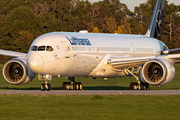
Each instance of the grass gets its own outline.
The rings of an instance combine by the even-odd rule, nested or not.
[[[51,119],[52,120],[56,119],[69,120],[67,119],[74,120],[95,120],[93,119],[100,120],[130,120],[128,119],[137,120],[141,119],[146,120],[162,119],[171,120],[180,118],[179,110],[180,112],[180,96],[134,96],[133,95],[129,96],[104,96],[98,95],[90,96],[80,95],[82,96],[72,95],[64,95],[66,96],[58,95],[0,95],[0,119],[5,120],[30,120],[34,119],[39,120],[47,120]]]
[[[180,95],[162,95],[158,96],[154,95],[116,95],[118,96],[110,95],[105,96],[99,95],[45,95],[0,95],[0,119],[5,120],[33,120],[31,119],[40,120],[60,120],[58,119],[67,120],[121,120],[152,120],[156,119],[160,120],[162,119],[171,120],[175,120],[180,119],[180,113],[179,115],[180,107]],[[122,77],[120,78],[108,78],[108,80],[104,80],[100,78],[95,80],[88,78],[76,78],[76,81],[82,81],[85,90],[128,90],[130,82],[137,81],[132,77]],[[31,82],[29,84],[16,86],[14,85],[10,85],[6,82],[2,76],[2,72],[0,71],[0,89],[9,90],[20,90],[18,89],[27,90],[40,90],[40,86],[42,82],[36,78]],[[166,85],[161,87],[151,86],[152,90],[162,89],[169,90],[175,90],[179,89],[180,81],[180,64],[175,65],[176,69],[176,76],[173,81]],[[67,78],[53,78],[51,82],[53,90],[60,90],[63,82],[67,81]],[[0,69],[1,71],[3,65],[0,65]]]
[[[135,78],[133,77],[120,77],[116,78],[109,78],[106,80],[105,80],[102,78],[98,78],[94,80],[95,79],[89,78],[76,78],[77,83],[78,82],[82,82],[83,84],[83,89],[86,90],[129,90],[129,86],[131,82],[136,82]],[[25,85],[11,85],[7,83],[4,79],[2,75],[2,69],[3,65],[1,63],[0,68],[0,90],[20,90],[18,89],[25,90],[40,90],[40,85],[41,87],[42,82],[37,79],[37,75],[36,77],[33,81]],[[160,87],[160,88],[157,86],[150,86],[150,89],[153,90],[179,90],[180,86],[180,64],[175,64],[176,72],[175,78],[169,83],[166,85]],[[52,85],[52,89],[55,90],[62,90],[62,83],[64,82],[68,82],[67,78],[53,78],[50,82]]]

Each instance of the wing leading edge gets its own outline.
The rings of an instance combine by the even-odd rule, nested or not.
[[[26,57],[28,55],[25,53],[16,52],[4,50],[0,50],[0,55],[8,56],[15,57]]]

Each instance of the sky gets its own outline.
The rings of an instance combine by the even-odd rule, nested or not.
[[[130,10],[133,11],[134,11],[134,7],[137,6],[139,6],[139,4],[144,3],[148,0],[120,0],[121,3],[125,3]],[[174,3],[176,5],[180,5],[180,0],[169,0],[169,3]],[[91,3],[99,1],[100,0],[89,0]]]

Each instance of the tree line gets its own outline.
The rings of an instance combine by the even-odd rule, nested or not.
[[[156,0],[147,0],[147,2],[143,3],[138,6],[134,8],[134,12],[130,11],[127,7],[127,5],[122,3],[118,0],[105,0],[91,3],[87,0],[86,1],[80,0],[1,0],[0,3],[0,49],[24,52],[28,52],[29,47],[35,38],[45,33],[57,31],[76,32],[80,30],[87,30],[94,33],[106,33],[129,34],[145,34],[148,28],[153,10],[156,2]],[[162,41],[167,44],[169,48],[180,48],[180,5],[169,4],[167,0],[166,0],[163,27]]]

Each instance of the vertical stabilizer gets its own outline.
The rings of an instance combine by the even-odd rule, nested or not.
[[[149,27],[147,33],[144,35],[148,37],[153,37],[159,39],[159,40],[161,39],[162,27],[163,20],[164,10],[165,4],[165,0],[157,0],[156,3],[153,13]]]

